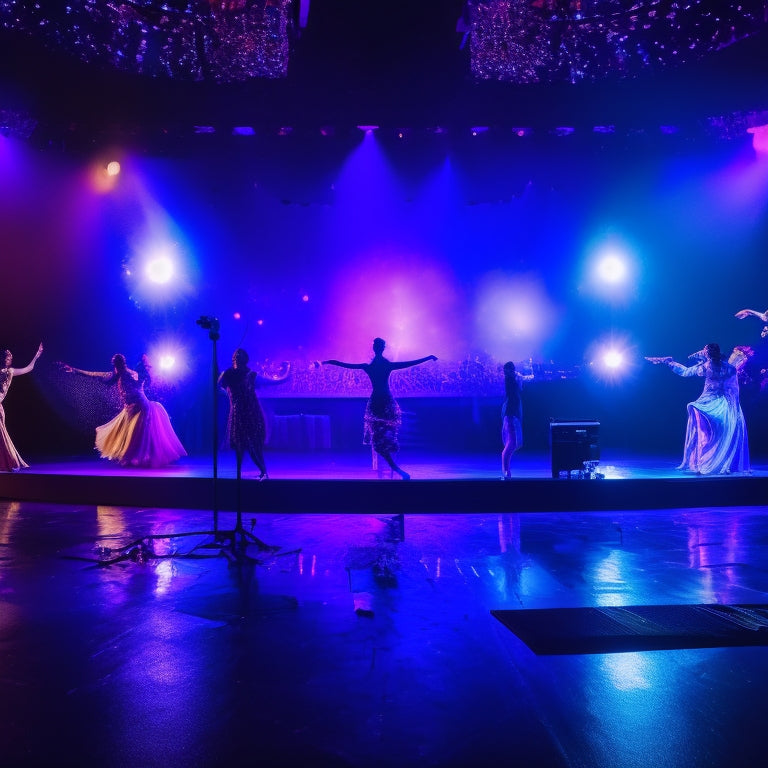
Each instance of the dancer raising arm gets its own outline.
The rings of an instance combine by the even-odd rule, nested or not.
[[[245,349],[237,348],[232,357],[232,366],[221,373],[218,380],[218,386],[227,392],[230,405],[227,426],[227,441],[236,454],[237,468],[237,478],[240,479],[244,454],[248,453],[260,471],[259,480],[264,480],[268,478],[264,454],[264,447],[266,439],[266,422],[261,405],[256,394],[257,387],[266,384],[277,384],[286,380],[290,373],[290,363],[283,363],[281,373],[274,377],[268,377],[259,374],[248,366],[249,357]]]
[[[704,388],[698,399],[687,406],[688,415],[683,460],[678,469],[694,471],[699,474],[726,474],[732,472],[750,472],[747,430],[739,399],[738,369],[724,358],[718,344],[706,344],[703,350],[691,356],[699,360],[694,365],[686,366],[674,361],[671,357],[645,358],[655,364],[665,364],[676,374],[684,377],[697,376],[705,378]]]
[[[739,319],[744,319],[750,316],[756,317],[766,324],[761,331],[761,337],[768,337],[768,308],[765,312],[761,312],[750,309],[743,309],[735,313],[735,317]]]
[[[12,367],[13,356],[9,350],[0,351],[0,471],[8,472],[28,467],[16,449],[6,428],[4,408],[2,404],[10,387],[13,377],[31,372],[43,351],[42,342],[29,364],[21,369]]]
[[[522,374],[517,371],[514,363],[510,361],[503,365],[505,392],[505,398],[502,408],[502,440],[503,444],[502,457],[502,479],[511,479],[510,465],[513,454],[522,447],[522,382],[534,381],[533,374]]]
[[[392,371],[413,367],[428,361],[436,361],[437,357],[433,355],[409,361],[393,362],[384,357],[385,341],[378,337],[373,340],[374,358],[368,363],[345,363],[334,359],[323,361],[323,363],[344,368],[363,370],[369,377],[372,387],[372,391],[366,406],[364,418],[364,444],[371,445],[378,455],[382,456],[392,470],[400,475],[402,479],[410,479],[410,475],[399,467],[391,455],[399,449],[398,434],[402,418],[400,407],[392,395],[389,386],[389,377]]]
[[[187,454],[172,427],[169,416],[161,403],[148,400],[138,373],[127,367],[125,356],[116,353],[112,358],[112,371],[99,372],[87,371],[61,363],[64,371],[102,380],[105,385],[116,385],[123,404],[122,410],[109,422],[96,428],[95,448],[103,458],[118,462],[121,466],[144,467],[157,467],[166,465]]]

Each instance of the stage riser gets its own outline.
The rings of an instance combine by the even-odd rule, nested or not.
[[[735,477],[623,480],[447,480],[271,480],[263,482],[247,479],[238,484],[234,479],[218,479],[215,489],[211,478],[178,478],[7,474],[0,476],[0,498],[9,501],[29,501],[76,505],[113,506],[233,511],[239,508],[248,512],[329,513],[431,513],[592,511],[754,506],[768,504],[768,477]]]

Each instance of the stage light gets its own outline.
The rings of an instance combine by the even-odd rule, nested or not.
[[[166,255],[150,259],[147,263],[145,269],[145,274],[150,281],[157,284],[164,284],[169,282],[173,276],[175,271],[173,262]]]
[[[624,356],[621,351],[614,349],[608,349],[603,356],[603,362],[606,368],[615,370],[622,367],[624,360]]]
[[[592,374],[599,379],[615,383],[628,377],[636,367],[633,362],[636,358],[636,352],[628,338],[614,334],[595,341],[587,351],[586,356]]]
[[[121,169],[120,163],[117,161],[112,161],[107,164],[106,168],[106,172],[108,176],[112,177],[116,176],[120,173]]]
[[[599,279],[606,283],[614,284],[623,282],[627,275],[627,268],[626,263],[620,255],[613,253],[609,253],[600,258],[596,266],[596,269]]]
[[[254,128],[250,126],[235,126],[232,130],[232,135],[237,136],[253,136],[257,133]]]
[[[173,370],[175,366],[176,360],[175,356],[171,354],[165,354],[160,357],[159,362],[159,366],[162,371],[169,371]]]
[[[471,136],[477,136],[486,132],[489,130],[489,126],[473,126],[471,129]]]
[[[371,133],[379,129],[379,125],[358,125],[357,128],[365,133]]]
[[[233,314],[233,318],[236,320],[240,320],[241,318],[241,313],[239,312],[234,312]]]
[[[305,293],[302,297],[302,302],[303,302],[307,303],[309,300],[309,296],[306,294]]]

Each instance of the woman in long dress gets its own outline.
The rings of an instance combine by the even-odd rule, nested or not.
[[[503,365],[505,389],[505,398],[502,408],[502,478],[511,479],[510,465],[513,454],[521,448],[523,440],[522,431],[522,399],[521,394],[522,382],[533,381],[533,374],[522,374],[516,370],[514,363],[510,361]]]
[[[37,360],[43,352],[43,346],[41,342],[36,353],[28,365],[22,368],[16,368],[12,367],[13,356],[8,349],[0,352],[2,359],[2,367],[0,367],[0,471],[9,472],[29,467],[19,454],[12,441],[5,425],[5,412],[2,404],[10,387],[13,377],[25,374],[32,371]]]
[[[372,386],[372,391],[366,406],[364,418],[364,444],[371,445],[378,455],[382,456],[392,470],[400,475],[402,479],[410,479],[410,475],[399,467],[391,455],[399,449],[398,434],[402,418],[400,407],[392,395],[389,386],[389,376],[392,371],[412,367],[428,361],[436,361],[438,357],[431,355],[410,361],[392,362],[383,356],[385,341],[379,337],[373,340],[374,358],[368,363],[347,363],[332,359],[322,363],[351,369],[362,369],[368,376]]]
[[[109,422],[96,428],[95,447],[101,457],[117,462],[122,466],[141,467],[158,467],[166,465],[187,454],[171,425],[170,419],[164,407],[159,402],[151,401],[147,398],[141,381],[137,372],[127,367],[125,357],[121,354],[115,354],[112,359],[113,371],[99,372],[86,371],[67,365],[62,366],[65,371],[100,379],[107,385],[116,385],[123,404],[122,410]]]
[[[666,364],[676,374],[685,377],[697,376],[705,378],[703,391],[697,400],[688,404],[687,409],[688,413],[683,460],[678,469],[692,471],[703,475],[750,471],[747,429],[740,403],[737,368],[724,358],[718,344],[707,344],[705,348],[695,355],[699,360],[694,365],[686,366],[674,361],[671,357],[649,358],[651,362]]]
[[[236,454],[237,478],[241,477],[242,465],[245,453],[249,454],[260,471],[259,480],[264,480],[268,478],[266,463],[264,457],[264,447],[266,440],[266,422],[261,405],[255,392],[259,385],[280,383],[290,375],[290,364],[284,363],[281,373],[274,377],[267,377],[259,374],[248,366],[249,356],[244,349],[238,347],[233,354],[231,367],[223,371],[219,377],[218,384],[228,394],[230,405],[227,424],[227,442]]]

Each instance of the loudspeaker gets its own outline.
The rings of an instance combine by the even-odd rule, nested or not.
[[[584,470],[584,461],[591,461],[600,459],[599,438],[599,422],[590,420],[560,420],[550,419],[550,438],[552,477],[556,479],[561,471]]]

